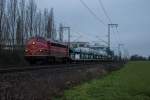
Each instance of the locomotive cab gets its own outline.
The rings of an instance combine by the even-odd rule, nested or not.
[[[40,61],[44,62],[42,61],[46,62],[44,61],[49,62],[64,62],[68,61],[69,57],[69,49],[67,45],[63,44],[64,43],[57,42],[50,40],[40,37],[35,37],[30,39],[29,39],[26,44],[25,53],[25,58],[29,63],[33,63],[38,61],[42,62]]]
[[[49,53],[49,48],[47,44],[47,42],[44,38],[40,37],[35,37],[37,38],[32,38],[27,41],[25,49],[25,59],[31,63],[36,61],[39,60],[45,59],[45,57],[47,57]]]

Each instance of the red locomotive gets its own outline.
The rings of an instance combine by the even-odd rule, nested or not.
[[[35,37],[31,38],[27,41],[25,49],[25,57],[28,62],[32,63],[36,63],[36,61],[48,61],[53,63],[54,62],[58,61],[61,62],[59,61],[63,62],[61,61],[66,62],[69,58],[69,49],[67,45],[52,41],[53,40],[46,40],[45,38],[39,37]]]

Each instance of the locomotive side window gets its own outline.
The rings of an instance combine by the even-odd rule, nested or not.
[[[51,46],[62,47],[63,48],[67,48],[67,46],[60,44],[55,43],[51,43]]]

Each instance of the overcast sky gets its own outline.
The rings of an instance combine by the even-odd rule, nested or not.
[[[103,4],[106,8],[107,12],[111,19],[113,23],[119,24],[118,31],[119,29],[119,33],[118,34],[114,28],[114,33],[112,29],[111,31],[111,35],[112,47],[117,47],[118,42],[119,43],[123,43],[130,53],[131,54],[138,54],[146,56],[150,55],[150,12],[149,14],[150,6],[150,0],[102,0]],[[38,5],[39,10],[40,9],[47,8],[54,8],[55,19],[57,26],[60,22],[67,26],[70,26],[72,29],[72,36],[81,37],[79,40],[82,41],[95,41],[99,39],[95,37],[99,37],[100,39],[107,40],[107,26],[105,26],[96,20],[81,3],[80,0],[36,0]],[[109,23],[108,19],[107,19],[102,10],[98,2],[98,0],[84,0],[84,1],[97,15],[102,20],[107,24]],[[80,35],[75,32],[81,33]]]

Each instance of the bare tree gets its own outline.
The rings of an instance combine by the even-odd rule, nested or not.
[[[17,0],[9,0],[8,5],[8,14],[9,18],[10,30],[11,37],[10,38],[12,39],[12,43],[11,44],[13,48],[11,49],[14,49],[14,47],[16,40],[15,42],[16,37],[15,39],[16,32],[16,29],[17,25],[16,27],[17,23],[16,25],[17,17],[17,15],[18,11],[17,13],[18,7],[18,5]]]
[[[38,18],[37,23],[37,31],[40,37],[41,35],[42,37],[42,14],[40,10],[37,14],[37,20]]]
[[[59,29],[59,39],[62,43],[63,41],[63,26],[64,25],[60,24]]]
[[[3,35],[2,37],[3,41],[2,39],[3,42],[3,45],[8,45],[9,44],[11,40],[10,39],[10,27],[9,20],[7,19],[9,19],[7,15],[5,14],[4,13],[4,17],[3,21],[4,21],[2,26],[3,32],[2,30]]]
[[[48,19],[48,9],[45,8],[44,11],[44,17],[43,15],[44,19],[43,17],[43,23],[42,23],[44,27],[43,30],[44,35],[46,38],[48,33],[47,32],[48,21],[47,23]]]
[[[20,15],[18,20],[21,22],[19,22],[20,26],[20,42],[22,46],[24,44],[24,40],[25,28],[25,0],[21,0],[19,3],[19,11],[20,9],[19,14]],[[17,23],[17,25],[18,25],[18,24]]]
[[[6,1],[4,0],[0,0],[0,49],[1,51],[2,39],[2,27],[4,23],[3,24],[4,20],[3,22],[4,18],[5,8]]]
[[[34,19],[36,14],[36,10],[37,8],[36,4],[34,0],[29,0],[29,3],[27,7],[27,17],[26,15],[27,19],[29,28],[29,32],[30,36],[33,36],[34,31],[33,30],[34,25],[33,27],[34,24]]]
[[[21,35],[22,31],[22,26],[21,17],[19,16],[17,20],[17,24],[16,35],[16,43],[17,45],[21,45],[22,43],[21,44],[22,40],[22,33]]]
[[[54,37],[53,38],[54,34],[54,21],[53,8],[52,8],[48,16],[47,25],[46,24],[47,36],[45,37],[53,39]]]
[[[18,3],[18,0],[0,0],[0,45],[2,42],[2,38],[9,40],[4,44],[10,44],[14,49],[14,45],[23,45],[24,43],[24,39],[28,39],[28,38],[33,36],[36,35],[42,36],[53,39],[53,41],[56,37],[56,27],[54,23],[54,19],[53,8],[49,11],[50,10],[46,9],[43,11],[45,12],[37,11],[37,6],[35,2],[35,0],[28,0],[28,2],[25,0],[20,0]],[[6,3],[7,5],[7,9],[5,9],[6,7]]]
[[[36,36],[41,36],[43,34],[41,32],[42,28],[41,30],[42,26],[42,14],[40,10],[39,12],[37,12],[35,17],[34,24],[34,32]]]

